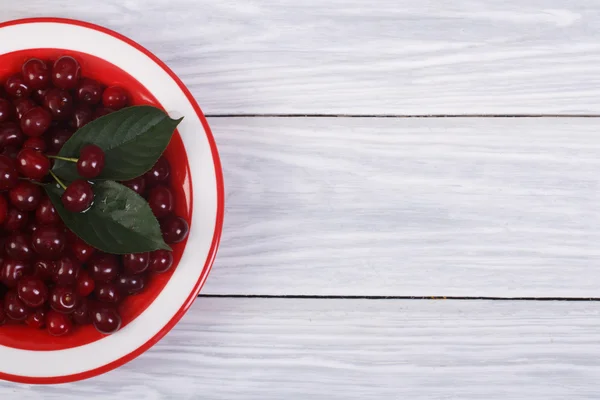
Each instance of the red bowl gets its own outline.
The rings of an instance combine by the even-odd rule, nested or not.
[[[147,104],[159,107],[170,113],[184,116],[184,121],[179,127],[165,153],[172,170],[172,183],[176,199],[175,212],[191,222],[189,239],[173,246],[174,268],[165,274],[153,276],[141,294],[128,297],[119,307],[123,320],[123,327],[114,335],[104,337],[91,326],[79,327],[70,335],[56,338],[48,335],[45,330],[36,330],[20,325],[8,325],[0,328],[0,378],[29,383],[60,383],[83,379],[105,372],[129,361],[153,345],[173,327],[189,307],[199,292],[209,272],[216,253],[222,227],[224,203],[222,173],[215,142],[205,118],[190,92],[168,67],[140,45],[116,33],[101,27],[79,21],[51,18],[39,18],[6,22],[0,25],[0,82],[20,70],[22,63],[32,57],[48,60],[53,60],[63,55],[71,55],[81,63],[83,76],[97,80],[106,85],[118,85],[126,89],[135,105]],[[53,361],[69,357],[75,365],[57,369]],[[95,362],[90,362],[88,358],[97,358],[97,350],[106,353],[108,346],[119,349]],[[207,156],[208,160],[187,160],[186,147],[195,154]],[[26,355],[26,360],[15,367],[13,355],[21,359]],[[192,185],[201,194],[198,199],[193,196]],[[10,45],[2,37],[11,37]],[[196,260],[205,260],[200,266]],[[200,204],[195,210],[194,203]],[[52,367],[39,367],[45,364]]]

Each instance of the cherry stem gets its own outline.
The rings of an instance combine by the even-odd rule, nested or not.
[[[67,189],[66,185],[58,178],[54,172],[50,170],[49,172],[51,175],[61,187],[65,190]]]
[[[77,163],[79,159],[75,158],[64,157],[60,156],[48,155],[47,157],[49,158],[61,160],[71,162]]]

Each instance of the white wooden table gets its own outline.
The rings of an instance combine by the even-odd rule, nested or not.
[[[83,19],[113,28],[144,45],[169,64],[193,92],[209,119],[219,146],[225,174],[227,211],[220,252],[203,293],[177,327],[154,348],[120,369],[87,381],[52,388],[0,383],[1,399],[133,398],[156,399],[598,399],[600,395],[600,151],[600,39],[600,2],[593,0],[245,0],[110,0],[87,2],[75,0],[0,0],[0,19],[52,15]]]

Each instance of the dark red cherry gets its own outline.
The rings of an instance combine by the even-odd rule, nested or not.
[[[87,179],[91,179],[97,177],[103,170],[105,163],[105,153],[99,146],[93,145],[86,145],[81,149],[79,158],[77,164],[77,170],[79,175]]]
[[[49,141],[48,144],[48,149],[51,153],[55,154],[59,152],[62,148],[65,143],[70,139],[73,133],[68,130],[60,128],[56,128],[58,129],[53,129],[48,132]]]
[[[19,125],[13,122],[7,122],[0,125],[0,148],[20,148],[25,140],[25,137],[21,131]]]
[[[17,154],[17,164],[19,172],[24,176],[30,179],[37,180],[41,180],[47,175],[50,168],[50,160],[42,153],[30,148],[24,148]],[[33,139],[40,139],[38,138],[30,138]]]
[[[111,282],[96,282],[95,288],[94,292],[97,300],[106,303],[118,303],[121,299],[121,295],[118,290],[116,285]]]
[[[138,194],[142,196],[143,196],[145,192],[146,184],[144,176],[140,176],[131,180],[122,182],[121,183],[134,191]]]
[[[73,258],[69,256],[64,256],[58,260],[56,264],[56,268],[55,272],[53,276],[53,281],[58,285],[65,286],[74,285],[77,281],[78,276],[80,272],[80,264]]]
[[[18,98],[27,97],[31,94],[31,89],[25,82],[20,74],[16,74],[8,78],[5,83],[4,88],[7,94],[14,98]]]
[[[93,112],[88,106],[84,105],[79,105],[75,107],[70,123],[73,128],[77,130],[81,128],[86,125],[93,120]]]
[[[48,110],[56,120],[65,120],[71,117],[73,113],[73,101],[68,91],[56,88],[52,88],[45,93],[43,105]]]
[[[189,230],[189,226],[187,222],[183,218],[175,216],[168,216],[160,222],[161,229],[164,239],[167,244],[171,244],[178,243],[182,241],[187,237]]]
[[[92,321],[94,326],[100,333],[108,335],[114,333],[120,329],[121,323],[121,318],[117,310],[111,307],[97,307],[92,313]]]
[[[95,283],[86,270],[82,270],[79,275],[77,282],[77,292],[80,296],[85,297],[91,294],[94,290],[95,286]]]
[[[9,198],[12,205],[23,211],[32,211],[36,209],[42,198],[42,190],[40,186],[26,180],[20,180],[15,187],[9,190]]]
[[[151,187],[159,184],[163,184],[168,185],[169,180],[170,176],[170,166],[168,162],[165,157],[160,157],[156,163],[145,175],[146,183]]]
[[[31,244],[31,240],[30,236],[24,233],[19,232],[15,232],[8,236],[5,242],[5,250],[8,257],[16,260],[20,260],[24,261],[32,259],[34,254],[33,249]]]
[[[78,303],[79,297],[76,292],[74,288],[70,287],[60,286],[56,286],[51,290],[49,299],[50,307],[55,311],[67,314],[72,313],[75,309]]]
[[[48,289],[44,282],[40,278],[25,276],[18,281],[17,290],[18,295],[25,305],[35,308],[39,307],[44,304],[48,297]]]
[[[18,282],[23,276],[28,275],[31,271],[31,266],[29,263],[22,261],[10,259],[5,259],[1,270],[0,271],[0,277],[3,284],[10,288],[15,288]]]
[[[26,227],[28,220],[28,214],[16,208],[12,207],[8,209],[7,217],[4,222],[4,229],[7,231],[18,231],[23,229]]]
[[[127,254],[122,256],[122,259],[124,270],[127,274],[138,274],[144,272],[148,268],[150,256],[148,252],[143,253]]]
[[[19,178],[15,163],[12,159],[4,155],[0,155],[0,190],[8,190],[16,186],[18,182]]]
[[[160,185],[151,189],[148,199],[148,203],[154,214],[157,218],[161,218],[165,217],[169,215],[173,212],[174,204],[174,200],[172,192],[167,186]]]
[[[8,121],[12,117],[14,108],[13,106],[8,100],[0,98],[0,123],[2,123]]]
[[[64,206],[68,211],[78,213],[87,210],[92,204],[94,196],[91,184],[84,180],[74,180],[67,188],[61,197],[62,202]]]
[[[48,129],[52,121],[52,115],[48,111],[41,107],[35,107],[25,113],[21,119],[20,126],[22,131],[25,135],[33,137],[37,137],[43,135]]]
[[[64,56],[55,61],[52,70],[52,81],[55,86],[61,89],[74,89],[78,84],[81,73],[81,69],[79,63],[73,58],[69,56]]]
[[[71,315],[75,323],[79,325],[86,325],[91,323],[90,307],[90,303],[87,298],[80,297],[78,304],[75,309]]]
[[[71,250],[76,259],[82,263],[86,263],[91,257],[95,253],[95,248],[89,245],[82,240],[77,237],[71,244]]]
[[[16,290],[11,290],[5,295],[4,302],[4,309],[8,317],[13,320],[17,321],[21,321],[26,319],[31,312],[30,308],[26,306],[18,296]]]
[[[43,197],[38,206],[35,213],[36,220],[38,224],[43,225],[55,225],[61,221],[60,217],[57,212],[51,201],[48,197]]]
[[[21,98],[15,100],[14,103],[16,114],[18,119],[20,120],[25,113],[34,108],[38,105],[32,100],[28,98]]]
[[[0,225],[2,225],[6,220],[8,213],[8,203],[5,196],[0,194]]]
[[[29,137],[23,144],[23,149],[32,149],[36,151],[41,152],[43,153],[46,149],[46,144],[45,140],[41,137]]]
[[[41,308],[37,309],[26,318],[25,323],[28,327],[35,329],[40,329],[44,327],[45,326],[46,310]]]
[[[173,257],[172,252],[165,250],[157,250],[150,253],[150,264],[149,268],[151,272],[158,273],[163,273],[167,271],[172,267],[173,263]]]
[[[4,309],[4,304],[3,300],[1,301],[0,302],[0,325],[4,325],[7,321],[7,317],[6,313]]]
[[[34,270],[33,275],[43,280],[48,280],[52,279],[56,271],[57,267],[55,262],[50,260],[37,260],[34,264]]]
[[[53,310],[49,310],[46,314],[46,325],[48,333],[53,336],[62,336],[67,334],[71,332],[72,328],[72,322],[67,314],[57,312]]]
[[[24,63],[22,67],[22,73],[23,79],[26,85],[35,90],[45,88],[49,85],[50,81],[50,70],[44,61],[38,59],[32,58]]]
[[[119,272],[119,261],[116,255],[97,252],[91,257],[88,263],[88,270],[91,276],[95,281],[108,282],[113,281],[117,276]]]
[[[113,110],[118,110],[126,106],[128,102],[128,97],[127,93],[123,88],[116,86],[111,86],[104,90],[102,97],[103,104],[104,106]]]
[[[43,105],[45,95],[49,89],[47,88],[42,88],[44,89],[33,90],[31,94],[31,98],[39,105]]]
[[[76,91],[77,97],[80,102],[89,105],[96,105],[101,101],[102,97],[102,87],[97,81],[90,79],[82,79],[78,85]]]
[[[32,234],[32,245],[35,252],[45,259],[54,260],[60,257],[65,247],[66,239],[64,234],[61,228],[54,226],[41,226]]]
[[[142,291],[146,284],[146,277],[142,274],[137,275],[124,275],[119,277],[116,282],[117,288],[121,293],[131,295],[136,294]]]
[[[114,110],[108,108],[102,107],[95,109],[95,111],[93,117],[94,120],[114,112]]]

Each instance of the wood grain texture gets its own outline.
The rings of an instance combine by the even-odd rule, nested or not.
[[[363,400],[367,398],[388,399],[528,399],[532,400],[595,399],[600,395],[597,383],[600,378],[598,335],[600,331],[600,303],[534,302],[417,301],[237,299],[209,299],[201,298],[171,333],[150,351],[120,369],[87,381],[59,386],[27,386],[0,382],[1,398],[38,399],[80,399],[86,397],[109,399],[324,399]]]
[[[597,71],[600,60],[600,2],[593,0],[463,0],[452,2],[441,0],[380,0],[375,7],[370,0],[280,0],[222,1],[200,0],[104,0],[91,3],[74,0],[29,0],[25,3],[8,0],[0,0],[1,19],[54,15],[88,20],[114,29],[143,44],[165,61],[183,78],[207,113],[318,113],[351,114],[600,113],[600,76]]]
[[[598,297],[600,284],[600,145],[600,120],[590,118],[214,118],[210,120],[223,159],[226,191],[226,211],[224,231],[218,257],[203,293],[219,294],[481,296],[553,296]]]

